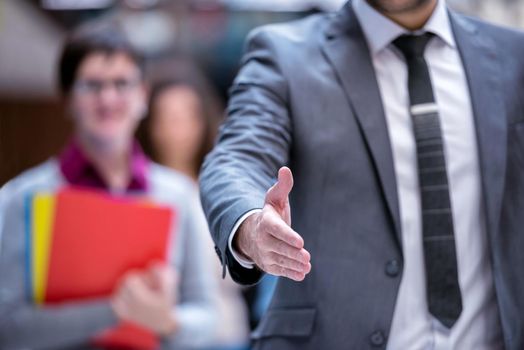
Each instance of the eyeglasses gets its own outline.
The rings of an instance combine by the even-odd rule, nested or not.
[[[104,89],[108,88],[112,88],[120,95],[126,95],[134,89],[140,84],[140,79],[136,78],[132,79],[125,79],[120,79],[109,80],[87,79],[81,79],[75,82],[74,87],[73,85],[74,92],[84,95],[99,95]]]

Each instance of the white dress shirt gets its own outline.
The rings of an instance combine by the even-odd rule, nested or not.
[[[462,295],[463,309],[459,319],[451,330],[445,329],[427,310],[424,260],[422,238],[422,221],[415,140],[409,108],[408,80],[407,67],[402,55],[391,43],[395,39],[408,31],[390,20],[371,7],[365,0],[353,0],[353,7],[368,43],[382,99],[393,155],[401,220],[403,258],[403,273],[388,341],[388,350],[452,350],[495,350],[504,348],[491,270],[482,200],[480,172],[475,127],[468,85],[462,63],[452,31],[445,1],[440,0],[432,16],[420,32],[431,32],[437,36],[426,47],[425,57],[429,67],[436,102],[439,108],[450,191],[450,197],[453,216],[459,280]],[[252,269],[253,263],[241,258],[232,248],[231,242],[238,227],[253,212],[249,212],[238,221],[231,233],[229,243],[233,255],[242,266]]]

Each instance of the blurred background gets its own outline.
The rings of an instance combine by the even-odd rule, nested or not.
[[[227,90],[237,70],[245,37],[250,29],[265,23],[285,21],[321,11],[332,11],[338,9],[345,0],[68,0],[0,0],[0,185],[27,168],[41,162],[59,151],[66,141],[70,126],[64,113],[55,83],[55,70],[57,58],[64,38],[70,29],[88,20],[97,19],[108,19],[115,20],[122,24],[134,44],[144,52],[151,66],[174,57],[184,57],[199,66],[214,86],[223,100],[222,105],[227,104]],[[459,11],[477,16],[507,26],[524,27],[524,0],[448,0],[448,4]]]

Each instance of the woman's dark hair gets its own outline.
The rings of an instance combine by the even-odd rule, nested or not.
[[[123,53],[133,60],[143,75],[144,71],[144,59],[141,55],[131,44],[118,24],[111,22],[91,22],[78,28],[69,35],[65,42],[59,62],[58,71],[58,81],[60,90],[65,97],[69,95],[76,79],[78,69],[85,58],[92,53],[103,53],[109,55],[117,53]]]
[[[216,91],[204,74],[193,62],[186,58],[179,58],[173,58],[167,62],[160,62],[151,65],[152,69],[148,74],[148,79],[150,86],[150,91],[148,115],[144,120],[141,125],[138,132],[138,137],[146,153],[155,161],[160,162],[159,155],[155,150],[151,137],[151,128],[155,114],[155,108],[158,98],[166,91],[175,87],[184,87],[189,88],[195,92],[199,100],[204,126],[204,135],[201,142],[199,151],[195,163],[198,168],[194,169],[197,174],[206,154],[212,149],[218,128],[223,116],[223,105]]]

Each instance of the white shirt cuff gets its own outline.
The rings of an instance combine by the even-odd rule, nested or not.
[[[241,257],[239,253],[234,249],[232,243],[238,229],[243,222],[251,215],[262,211],[262,209],[254,209],[249,211],[239,218],[235,224],[229,236],[228,242],[228,246],[231,253],[234,259],[243,267],[247,269],[253,269],[255,265],[253,261]]]

